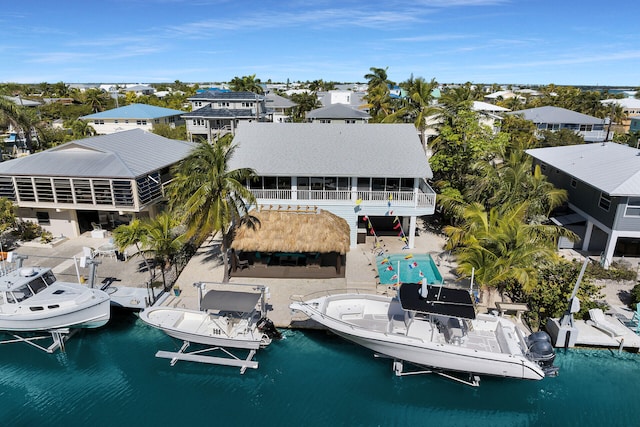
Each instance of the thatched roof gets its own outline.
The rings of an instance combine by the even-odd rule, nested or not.
[[[350,238],[350,229],[348,224],[344,219],[324,210],[308,212],[302,212],[275,210],[255,211],[249,213],[258,219],[259,223],[253,229],[246,225],[240,226],[236,231],[235,237],[231,247],[237,251],[280,252],[319,252],[323,253],[334,252],[344,254],[349,250]]]

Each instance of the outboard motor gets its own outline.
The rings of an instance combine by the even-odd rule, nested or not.
[[[266,335],[270,338],[281,339],[282,337],[281,333],[276,328],[271,320],[265,317],[263,317],[258,321],[257,326],[258,330]]]
[[[555,351],[553,345],[552,345],[550,336],[544,331],[540,331],[530,334],[526,339],[528,350],[528,358],[531,360],[536,362],[543,370],[546,376],[557,376],[558,368],[552,365],[555,359]]]

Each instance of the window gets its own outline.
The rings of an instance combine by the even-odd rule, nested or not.
[[[39,202],[54,202],[54,198],[52,184],[50,178],[45,178],[35,177],[34,180],[36,191],[37,197]]]
[[[611,199],[603,193],[601,193],[599,203],[599,207],[608,212],[610,208],[611,203]]]
[[[47,212],[36,212],[36,217],[38,225],[51,225],[50,220],[49,213]]]
[[[230,103],[228,102],[218,102],[218,107],[230,107]]]
[[[640,217],[640,197],[629,197],[627,203],[627,204],[625,212],[625,216]]]
[[[547,169],[547,165],[543,163],[540,163],[540,168],[542,172],[545,172]]]
[[[243,102],[241,103],[242,107],[243,107],[247,108],[252,107],[254,106],[254,102]]]
[[[136,124],[139,125],[147,125],[147,121],[145,120],[137,120]]]
[[[117,120],[116,118],[114,121],[115,124],[118,124],[119,122],[118,118]]]
[[[104,125],[104,120],[94,120],[94,124],[97,125]]]
[[[324,124],[331,123],[331,120],[329,119],[320,119],[319,122],[322,123],[326,123]]]
[[[592,125],[580,125],[580,131],[585,132],[591,132],[592,130]]]
[[[354,119],[345,119],[345,124],[355,124],[356,122],[356,120]]]
[[[577,186],[577,182],[575,178],[572,178],[570,184],[570,185],[572,188],[576,188]]]
[[[205,126],[205,120],[203,119],[193,119],[193,125],[196,126]]]

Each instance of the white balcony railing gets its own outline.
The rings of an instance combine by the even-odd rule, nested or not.
[[[258,199],[274,200],[309,201],[334,201],[355,202],[357,200],[361,200],[363,204],[374,206],[380,206],[388,204],[390,200],[396,205],[413,206],[423,208],[435,207],[435,192],[426,184],[416,192],[412,191],[381,191],[319,190],[281,190],[251,189],[252,194]]]

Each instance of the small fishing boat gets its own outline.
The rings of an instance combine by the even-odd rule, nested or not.
[[[246,367],[257,368],[257,362],[252,360],[256,350],[268,346],[274,338],[279,338],[280,334],[270,320],[265,317],[266,311],[265,287],[257,285],[233,285],[252,287],[249,291],[228,290],[224,289],[225,284],[208,284],[222,286],[222,289],[211,289],[205,292],[208,283],[196,283],[199,293],[200,306],[198,310],[166,306],[154,306],[142,310],[139,315],[140,319],[148,325],[161,330],[169,336],[185,341],[180,352],[157,352],[156,357],[172,358],[172,365],[178,360],[186,360],[207,363],[240,366],[243,372]],[[191,353],[184,353],[190,343],[201,344],[210,348]],[[249,350],[248,358],[240,359],[226,349],[238,349]],[[219,350],[230,356],[225,358],[200,355],[209,350]]]

